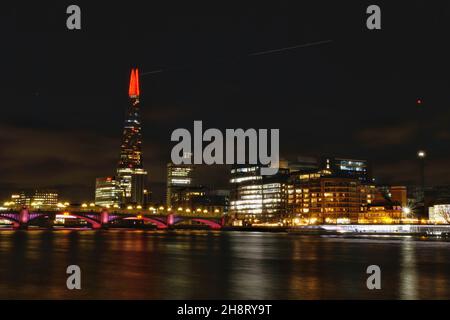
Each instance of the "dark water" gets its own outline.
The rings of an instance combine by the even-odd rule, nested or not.
[[[343,299],[381,298],[404,299],[450,299],[450,242],[424,241],[402,238],[353,239],[273,233],[218,232],[210,231],[179,231],[167,232],[134,230],[82,231],[64,230],[54,231],[32,230],[24,231],[0,230],[0,298],[32,298],[55,299],[65,298],[162,299]],[[366,267],[372,264],[380,265],[382,273],[382,291],[369,291],[366,286]],[[69,291],[66,287],[66,267],[72,264],[80,265],[82,272],[82,290]]]

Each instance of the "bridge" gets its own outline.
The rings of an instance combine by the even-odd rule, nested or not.
[[[171,212],[157,213],[146,212],[145,210],[140,211],[132,210],[112,210],[105,208],[71,208],[45,209],[45,210],[24,207],[15,209],[8,209],[0,212],[0,219],[11,221],[14,229],[25,229],[39,219],[46,219],[51,227],[57,215],[69,218],[75,218],[83,220],[90,224],[91,228],[96,229],[107,228],[111,225],[122,220],[137,220],[153,224],[159,229],[165,229],[170,228],[183,221],[191,221],[205,225],[212,229],[220,229],[224,226],[225,220],[223,215],[203,215],[194,213],[188,214],[176,214]]]

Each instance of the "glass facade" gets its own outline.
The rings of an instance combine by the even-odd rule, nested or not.
[[[142,140],[140,116],[139,91],[139,78],[138,69],[133,69],[131,73],[129,94],[130,102],[127,112],[123,131],[121,148],[120,153],[120,158],[117,170],[117,179],[120,186],[124,191],[123,204],[134,204],[143,205],[145,198],[144,192],[147,178],[147,172],[143,169],[142,152]]]
[[[108,177],[104,178],[96,178],[95,203],[96,205],[105,207],[109,206],[120,205],[124,192],[124,191],[120,186],[119,182],[113,177]]]
[[[167,208],[177,204],[181,200],[179,195],[180,191],[185,190],[193,185],[193,179],[192,177],[194,168],[192,165],[184,164],[176,165],[170,162],[167,166],[167,181],[166,202]]]
[[[262,176],[260,173],[261,166],[248,165],[231,169],[231,176],[230,183],[233,184],[230,205],[230,214],[234,215],[235,219],[240,220],[245,224],[272,223],[277,223],[288,213],[287,208],[288,170],[280,168],[278,174],[271,176]]]

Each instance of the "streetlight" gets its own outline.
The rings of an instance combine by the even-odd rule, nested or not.
[[[422,198],[421,201],[423,202],[422,211],[422,216],[426,216],[425,201],[425,163],[426,153],[424,150],[420,150],[417,152],[417,156],[419,160],[420,168],[420,174],[421,194]]]
[[[417,156],[420,162],[420,177],[422,190],[424,193],[425,185],[425,163],[426,153],[424,150],[420,150],[417,152]]]

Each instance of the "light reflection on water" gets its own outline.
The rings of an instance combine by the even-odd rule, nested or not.
[[[198,231],[167,231],[117,230],[100,231],[86,230],[34,230],[22,231],[0,230],[0,298],[10,298],[57,299],[61,298],[94,299],[104,298],[123,299],[367,299],[450,299],[450,243],[441,241],[418,241],[412,238],[356,238],[309,236],[281,233]],[[82,272],[82,291],[70,291],[66,289],[66,267],[71,264],[80,265]],[[380,265],[382,272],[382,291],[369,291],[366,287],[366,267],[372,264]]]

